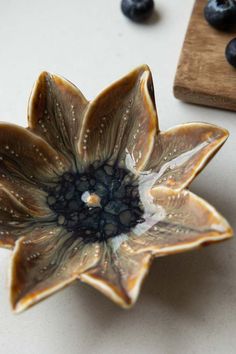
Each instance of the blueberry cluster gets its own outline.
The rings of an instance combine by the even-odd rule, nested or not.
[[[143,222],[143,210],[140,201],[138,187],[131,173],[124,169],[105,164],[97,168],[91,165],[85,173],[66,173],[62,175],[57,185],[47,191],[48,193],[47,201],[50,208],[55,212],[57,223],[66,228],[69,232],[73,232],[76,237],[81,237],[85,243],[106,241],[109,238],[114,237],[120,234],[129,232],[132,227],[139,223]],[[85,194],[98,196],[99,200],[99,205],[92,206],[83,199]]]
[[[235,26],[236,26],[236,0],[209,0],[207,4],[204,9],[204,14],[205,18],[210,25],[219,30],[228,30]],[[226,47],[225,54],[227,60],[232,66],[236,67],[236,37],[230,41]]]

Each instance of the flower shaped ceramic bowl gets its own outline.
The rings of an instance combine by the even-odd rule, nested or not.
[[[136,301],[142,281],[148,270],[153,258],[193,249],[201,245],[223,240],[232,236],[232,230],[226,220],[209,204],[186,189],[190,183],[223,144],[228,136],[228,131],[213,125],[201,123],[179,125],[165,132],[159,132],[151,74],[148,66],[141,66],[105,90],[93,102],[88,102],[79,90],[65,79],[43,72],[35,84],[29,103],[28,114],[29,127],[25,129],[15,125],[0,123],[0,196],[1,200],[0,215],[0,246],[13,249],[11,268],[11,301],[13,309],[18,313],[49,295],[78,279],[92,285],[122,307],[130,307]]]

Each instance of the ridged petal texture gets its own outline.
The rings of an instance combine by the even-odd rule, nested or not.
[[[74,281],[78,279],[93,286],[124,308],[132,306],[137,299],[143,279],[148,271],[153,258],[193,249],[202,245],[220,241],[231,237],[233,232],[226,220],[208,203],[186,189],[197,174],[201,171],[227,139],[228,133],[225,129],[205,123],[192,123],[180,125],[165,132],[159,132],[152,77],[148,66],[143,65],[109,87],[89,103],[76,86],[63,78],[44,72],[40,75],[33,89],[29,104],[28,115],[29,127],[25,129],[11,124],[0,123],[0,246],[13,249],[11,268],[11,303],[15,312],[22,311]],[[109,174],[113,165],[116,171],[127,171],[134,176],[135,186],[132,193],[138,192],[143,211],[141,219],[128,231],[104,240],[97,238],[92,242],[86,242],[86,233],[76,236],[76,232],[63,226],[64,214],[57,218],[54,211],[60,207],[50,208],[50,203],[54,197],[49,197],[48,190],[55,190],[62,176],[66,182],[66,172],[77,176],[92,176],[90,166],[104,166]],[[83,202],[87,197],[91,205],[96,200],[96,207],[100,207],[100,197],[90,195],[86,192],[83,196]],[[113,216],[119,208],[112,203]],[[66,193],[73,194],[74,186]],[[131,215],[123,213],[124,218]]]

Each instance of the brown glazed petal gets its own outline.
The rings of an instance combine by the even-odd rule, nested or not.
[[[132,230],[132,236],[128,238],[130,246],[137,252],[146,252],[148,251],[157,256],[161,256],[181,252],[195,248],[201,245],[207,244],[224,240],[233,236],[233,231],[227,222],[214,208],[201,198],[186,190],[180,191],[175,191],[165,187],[157,187],[150,192],[159,214],[159,219],[156,223],[152,222],[151,218],[144,223],[139,225]]]
[[[90,104],[85,117],[79,142],[79,151],[87,165],[96,161],[100,161],[109,160],[114,163],[117,159],[122,168],[126,161],[129,168],[137,170],[141,169],[146,163],[152,149],[154,141],[154,137],[158,128],[158,123],[154,100],[154,95],[152,79],[150,71],[148,67],[144,65],[138,68],[106,89]]]
[[[28,213],[35,217],[35,218],[40,217],[46,217],[51,215],[51,211],[50,211],[46,202],[47,198],[47,193],[41,189],[39,185],[30,183],[24,179],[21,179],[11,174],[6,170],[1,168],[1,161],[0,163],[0,188],[3,188],[8,191],[9,194],[16,199],[18,203],[20,203],[24,208],[28,210]]]
[[[4,174],[6,171],[13,177],[19,178],[22,182],[26,181],[34,185],[41,184],[52,183],[58,176],[66,171],[70,166],[68,162],[48,144],[43,139],[27,130],[16,125],[0,123],[0,170]],[[4,184],[4,179],[3,175],[0,182]]]
[[[230,238],[233,232],[226,220],[209,204],[185,189],[222,145],[228,136],[228,132],[216,126],[203,123],[194,123],[178,126],[163,133],[159,132],[152,79],[149,68],[145,65],[136,69],[101,93],[95,100],[89,103],[77,88],[63,78],[43,72],[35,84],[29,104],[28,112],[29,128],[25,129],[14,125],[0,123],[0,246],[10,248],[14,247],[11,269],[11,303],[15,312],[20,312],[67,285],[76,279],[89,283],[124,308],[132,306],[136,300],[142,283],[153,258],[192,249],[198,246]],[[137,223],[128,234],[109,238],[105,232],[106,242],[99,242],[88,226],[82,238],[66,230],[85,229],[77,222],[84,216],[77,204],[64,202],[74,194],[74,186],[70,186],[70,172],[81,172],[90,165],[105,162],[131,170],[136,177],[132,194],[132,205],[137,205],[140,199],[144,212],[137,208]],[[55,213],[47,207],[46,187],[54,187],[56,199]],[[124,177],[125,191],[125,211],[130,206],[129,175]],[[121,201],[117,196],[117,209],[114,214],[121,216]],[[101,189],[95,199],[96,207],[104,206],[100,200]],[[55,187],[58,179],[64,172],[69,172],[63,181]],[[59,227],[60,217],[55,221],[59,214],[69,223]],[[120,182],[111,187],[111,193],[106,193],[114,204],[111,195]],[[84,200],[84,188],[82,193],[75,196]],[[82,177],[76,174],[76,183]],[[84,179],[93,172],[92,167]],[[108,223],[104,216],[103,221],[106,227]],[[116,182],[112,176],[111,183]],[[87,205],[92,207],[86,198]]]
[[[145,170],[153,172],[153,174],[149,174],[147,179],[151,181],[150,187],[161,184],[174,189],[179,190],[189,185],[194,178],[212,158],[228,137],[228,133],[226,130],[211,124],[201,123],[190,123],[186,124],[180,125],[164,132],[162,132],[156,136],[154,148],[150,158],[145,168]]]
[[[46,218],[51,218],[52,214],[46,203],[46,193],[42,190],[42,186],[46,184],[51,183],[62,173],[68,168],[68,164],[63,157],[58,154],[52,147],[39,137],[23,128],[15,125],[0,123],[0,181],[1,195],[0,218],[3,211],[9,211],[2,214],[2,223],[0,223],[0,247],[5,247],[9,248],[13,247],[15,242],[21,235],[22,229],[29,227],[29,223],[33,223]],[[13,217],[15,209],[22,211],[15,221]]]
[[[58,151],[73,159],[78,155],[78,151],[76,149],[83,117],[88,104],[87,101],[78,88],[68,81],[61,77],[44,72],[39,77],[34,86],[31,96],[28,109],[28,114],[29,128],[35,133],[41,136]]]
[[[29,209],[22,205],[21,200],[18,200],[11,192],[7,190],[1,185],[0,192],[0,247],[9,248],[13,248],[16,240],[29,228],[32,223],[33,225],[32,216]]]
[[[12,257],[11,276],[11,300],[12,306],[15,312],[20,312],[45,298],[69,284],[74,280],[78,278],[80,273],[86,271],[97,264],[101,253],[101,246],[97,243],[85,245],[81,240],[74,237],[61,228],[52,225],[33,228],[23,237],[17,241]]]
[[[142,282],[150,266],[151,256],[149,253],[143,253],[135,254],[133,250],[126,241],[127,236],[121,235],[112,240],[106,245],[104,245],[102,257],[97,265],[86,272],[81,274],[80,279],[94,287],[122,307],[125,308],[131,307],[136,301]]]

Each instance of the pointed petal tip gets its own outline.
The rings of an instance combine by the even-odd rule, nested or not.
[[[182,190],[188,186],[192,181],[212,159],[226,141],[229,135],[228,130],[213,124],[202,122],[191,122],[187,123],[179,124],[167,130],[160,133],[159,143],[156,142],[154,151],[152,156],[151,156],[148,168],[153,165],[155,169],[159,169],[165,163],[156,149],[163,150],[173,149],[173,143],[175,148],[176,154],[172,161],[175,162],[175,158],[183,157],[182,163],[178,167],[174,168],[174,163],[172,164],[173,170],[172,172],[174,177],[170,183],[168,179],[166,185],[178,191]],[[159,161],[160,158],[160,163],[156,165],[151,161]],[[191,153],[187,159],[186,151],[187,152]],[[172,163],[170,158],[169,160],[171,164]]]
[[[220,128],[222,132],[222,143],[223,143],[229,138],[230,134],[230,133],[227,129],[223,128]]]
[[[30,96],[28,101],[28,105],[27,112],[29,128],[31,128],[30,119],[30,117],[33,111],[34,105],[37,102],[38,98],[41,94],[42,87],[44,87],[45,86],[46,78],[51,75],[46,71],[42,71],[39,75],[35,81],[31,91]]]
[[[11,303],[11,309],[13,314],[16,315],[17,315],[23,312],[28,308],[26,307],[21,305],[20,301],[19,303],[14,303],[16,304]]]
[[[181,200],[180,204],[174,208],[176,208],[180,211],[179,205],[186,206],[180,213],[187,215],[192,209],[198,218],[194,221],[193,216],[189,219],[192,223],[185,227],[196,229],[196,233],[191,236],[182,238],[178,232],[178,238],[174,239],[175,242],[162,245],[158,242],[140,250],[143,251],[150,251],[155,257],[159,257],[174,254],[190,251],[215,243],[221,242],[231,238],[234,234],[233,230],[226,219],[210,204],[206,201],[188,190],[184,190],[180,192],[172,190],[169,188],[159,186],[152,189],[152,195],[159,195],[167,193],[166,198],[162,198],[163,201],[168,200],[170,196],[175,197],[173,200]],[[199,223],[201,226],[198,231],[196,227]],[[171,209],[171,213],[173,214],[175,210]],[[205,218],[205,222],[201,225],[201,223]],[[181,221],[177,223],[181,226]],[[184,197],[185,201],[182,199]]]
[[[144,84],[145,88],[149,90],[151,85],[153,85],[152,76],[152,72],[150,68],[147,64],[144,64],[137,67],[133,70],[128,73],[128,76],[133,76],[140,77],[140,80],[144,82]],[[152,88],[153,90],[153,87]]]
[[[227,129],[214,124],[206,123],[205,124],[205,125],[213,128],[217,131],[219,136],[219,140],[223,141],[222,142],[222,143],[226,141],[230,134],[228,130]]]
[[[10,301],[12,312],[16,314],[20,313],[26,310],[36,304],[47,298],[51,295],[66,287],[78,278],[77,274],[73,273],[67,278],[64,279],[59,282],[52,285],[47,285],[41,289],[37,289],[22,291],[20,288],[21,282],[20,278],[18,279],[19,274],[21,271],[21,267],[19,267],[18,260],[21,255],[21,249],[22,243],[25,239],[25,237],[21,237],[16,241],[15,246],[11,258],[11,263],[9,269],[9,275]]]
[[[40,295],[34,294],[36,295],[30,295],[26,296],[23,298],[18,300],[14,299],[11,296],[10,302],[13,314],[19,314],[25,311],[31,307],[44,299],[44,297],[46,297],[50,295],[50,294],[44,296],[39,294]]]
[[[45,70],[41,72],[40,73],[38,77],[38,79],[46,79],[47,77],[51,77],[52,75],[52,74]]]
[[[118,305],[122,308],[128,308],[133,305],[132,304],[132,299],[125,293],[126,294],[121,294],[104,279],[103,280],[96,277],[90,274],[83,273],[85,274],[81,274],[79,278],[80,280],[81,281],[90,285],[112,300],[112,301]]]
[[[218,138],[221,140],[225,141],[229,136],[229,131],[225,128],[222,127],[215,124],[209,123],[197,122],[193,123],[195,122],[190,123],[192,122],[186,124],[195,125],[193,124],[199,125],[203,127],[205,126],[207,128],[211,128],[212,130],[213,131],[218,134]]]
[[[137,277],[135,277],[129,281],[129,286],[118,288],[112,284],[105,278],[101,278],[90,273],[84,273],[79,276],[80,280],[90,285],[99,291],[123,309],[131,309],[135,304],[137,300],[144,280],[148,273],[153,257],[150,252],[145,252],[145,259],[139,274]]]
[[[135,71],[141,73],[151,73],[151,71],[150,67],[146,64],[142,64],[138,66],[132,71]]]
[[[41,71],[43,72],[40,72],[34,83],[33,88],[31,94],[32,97],[32,93],[35,92],[38,87],[39,86],[44,83],[47,79],[52,77],[52,76],[49,72],[45,71]]]
[[[29,100],[29,104],[30,104],[38,91],[40,91],[45,84],[47,79],[52,78],[52,74],[46,71],[41,71],[34,83]]]
[[[44,289],[45,290],[39,291],[35,291],[34,293],[30,293],[18,299],[16,297],[15,291],[14,291],[11,286],[10,302],[12,310],[13,313],[16,314],[20,313],[26,310],[40,302],[46,299],[46,298],[64,288],[73,282],[77,277],[78,276],[74,275],[72,277],[52,287]]]
[[[222,216],[222,225],[224,222],[225,229],[224,236],[223,234],[222,241],[225,240],[229,239],[233,237],[234,237],[234,231],[233,229],[226,219]]]

